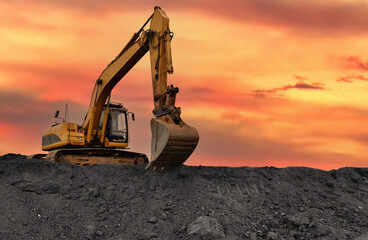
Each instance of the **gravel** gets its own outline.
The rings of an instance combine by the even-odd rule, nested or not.
[[[24,155],[8,154],[0,157],[0,239],[147,239],[333,239],[367,239],[368,233],[368,168],[345,168],[329,171],[299,167],[277,168],[272,167],[254,168],[204,167],[182,166],[162,171],[144,171],[144,166],[123,166],[107,165],[85,166],[72,166],[38,160],[27,160]]]

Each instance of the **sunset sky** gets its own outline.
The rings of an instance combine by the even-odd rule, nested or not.
[[[0,7],[0,155],[11,152],[25,154],[40,152],[42,132],[54,123],[53,113],[59,109],[63,114],[65,103],[69,106],[71,122],[81,123],[86,113],[95,81],[106,66],[114,59],[130,38],[143,24],[152,13],[155,5],[161,6],[170,18],[170,29],[175,33],[172,43],[174,72],[169,82],[180,88],[176,104],[181,107],[183,120],[197,129],[200,135],[199,145],[186,164],[191,165],[224,166],[305,166],[329,170],[345,166],[368,167],[368,2],[363,0],[232,0],[224,1],[216,0],[158,1],[138,0],[132,1],[110,0],[99,1],[33,0],[2,0]],[[135,112],[136,121],[131,123],[131,151],[150,153],[150,121],[153,106],[149,59],[148,53],[120,82],[113,91],[112,100],[124,103],[129,110]]]

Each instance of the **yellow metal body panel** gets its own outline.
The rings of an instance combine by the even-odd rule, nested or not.
[[[167,83],[168,73],[173,73],[173,69],[171,51],[170,37],[169,18],[163,10],[156,8],[153,14],[152,20],[150,24],[150,30],[153,34],[149,44],[150,49],[151,72],[154,101],[154,109],[161,107],[165,105],[165,99],[166,95],[162,93],[164,93],[167,87]]]
[[[51,127],[43,132],[42,139],[43,137],[42,150],[46,151],[59,148],[66,146],[84,146],[85,144],[84,136],[84,132],[78,132],[78,125],[74,123],[70,123],[64,122]]]

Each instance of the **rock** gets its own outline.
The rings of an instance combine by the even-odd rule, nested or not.
[[[147,233],[143,233],[140,239],[145,240],[153,239],[158,238],[158,234],[153,232],[145,232]]]
[[[123,234],[120,235],[118,235],[110,238],[107,240],[125,240],[126,238],[127,237]]]
[[[224,238],[225,236],[223,229],[223,228],[216,218],[214,218],[206,216],[201,216],[196,219],[191,223],[188,225],[187,230],[187,234],[191,237],[198,237],[201,239],[217,239]]]
[[[60,187],[57,183],[53,182],[48,182],[50,183],[46,183],[42,184],[40,188],[41,188],[41,192],[43,193],[50,194],[55,194],[59,192],[60,191]]]
[[[156,183],[153,181],[152,180],[149,184],[149,190],[151,191],[155,191],[156,189]]]
[[[104,233],[100,230],[96,231],[96,233],[98,236],[102,236],[103,234]]]
[[[365,234],[364,234],[356,238],[355,240],[367,240],[368,238],[368,233],[367,233]]]
[[[26,219],[22,219],[22,223],[25,227],[26,226],[29,224],[27,220]]]
[[[99,221],[103,221],[107,220],[110,216],[111,215],[107,212],[105,212],[101,214],[100,213],[98,217]]]
[[[64,194],[66,195],[62,195],[67,199],[70,199],[72,197],[68,194]]]
[[[159,213],[159,219],[162,220],[166,220],[167,218],[167,214],[166,213],[162,211],[162,212]]]
[[[110,191],[105,191],[103,195],[103,199],[105,199],[107,201],[112,201],[114,200],[116,196],[114,192]]]
[[[80,193],[79,192],[75,192],[70,195],[71,196],[70,199],[75,200],[79,198],[80,198]]]
[[[94,198],[97,198],[100,194],[100,189],[97,185],[96,187],[90,188],[89,193],[90,196]]]
[[[157,217],[151,216],[153,217],[148,218],[147,221],[151,223],[156,223],[157,221]]]
[[[82,192],[80,196],[80,200],[83,201],[89,200],[89,193],[87,192]]]
[[[306,208],[301,206],[300,208],[299,206],[299,211],[301,212],[305,212],[306,210]]]
[[[144,198],[139,197],[137,198],[136,198],[132,200],[132,204],[135,204],[135,208],[138,209],[144,208],[144,207],[146,203],[143,199]]]
[[[186,231],[187,227],[188,226],[182,225],[178,230],[179,233],[184,233]]]
[[[89,225],[86,227],[87,231],[87,235],[91,236],[92,235],[95,233],[96,229],[96,227],[92,225]]]
[[[318,234],[320,236],[326,236],[330,234],[331,233],[331,229],[327,226],[320,224],[319,223],[316,227],[316,234]]]
[[[272,232],[268,232],[267,237],[266,239],[269,240],[276,240],[278,237],[276,233]]]
[[[251,232],[249,235],[249,239],[252,240],[257,240],[257,233],[255,232]]]
[[[110,190],[116,190],[117,189],[117,185],[115,184],[110,185],[107,189]]]
[[[104,213],[105,211],[106,213],[106,209],[103,205],[98,211],[97,213],[100,214]]]
[[[300,213],[302,214],[291,215],[293,216],[288,216],[288,218],[287,219],[296,226],[298,227],[306,225],[309,225],[310,220],[309,219],[306,214]]]

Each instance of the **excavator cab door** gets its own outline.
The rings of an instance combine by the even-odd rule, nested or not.
[[[101,141],[102,143],[105,136],[109,142],[124,143],[128,143],[129,139],[128,130],[128,110],[120,104],[116,104],[110,103],[105,105],[100,119],[99,128],[102,133]]]
[[[106,135],[110,142],[128,142],[128,131],[127,114],[124,110],[120,109],[118,109],[110,108],[107,125],[106,132],[107,130]]]

